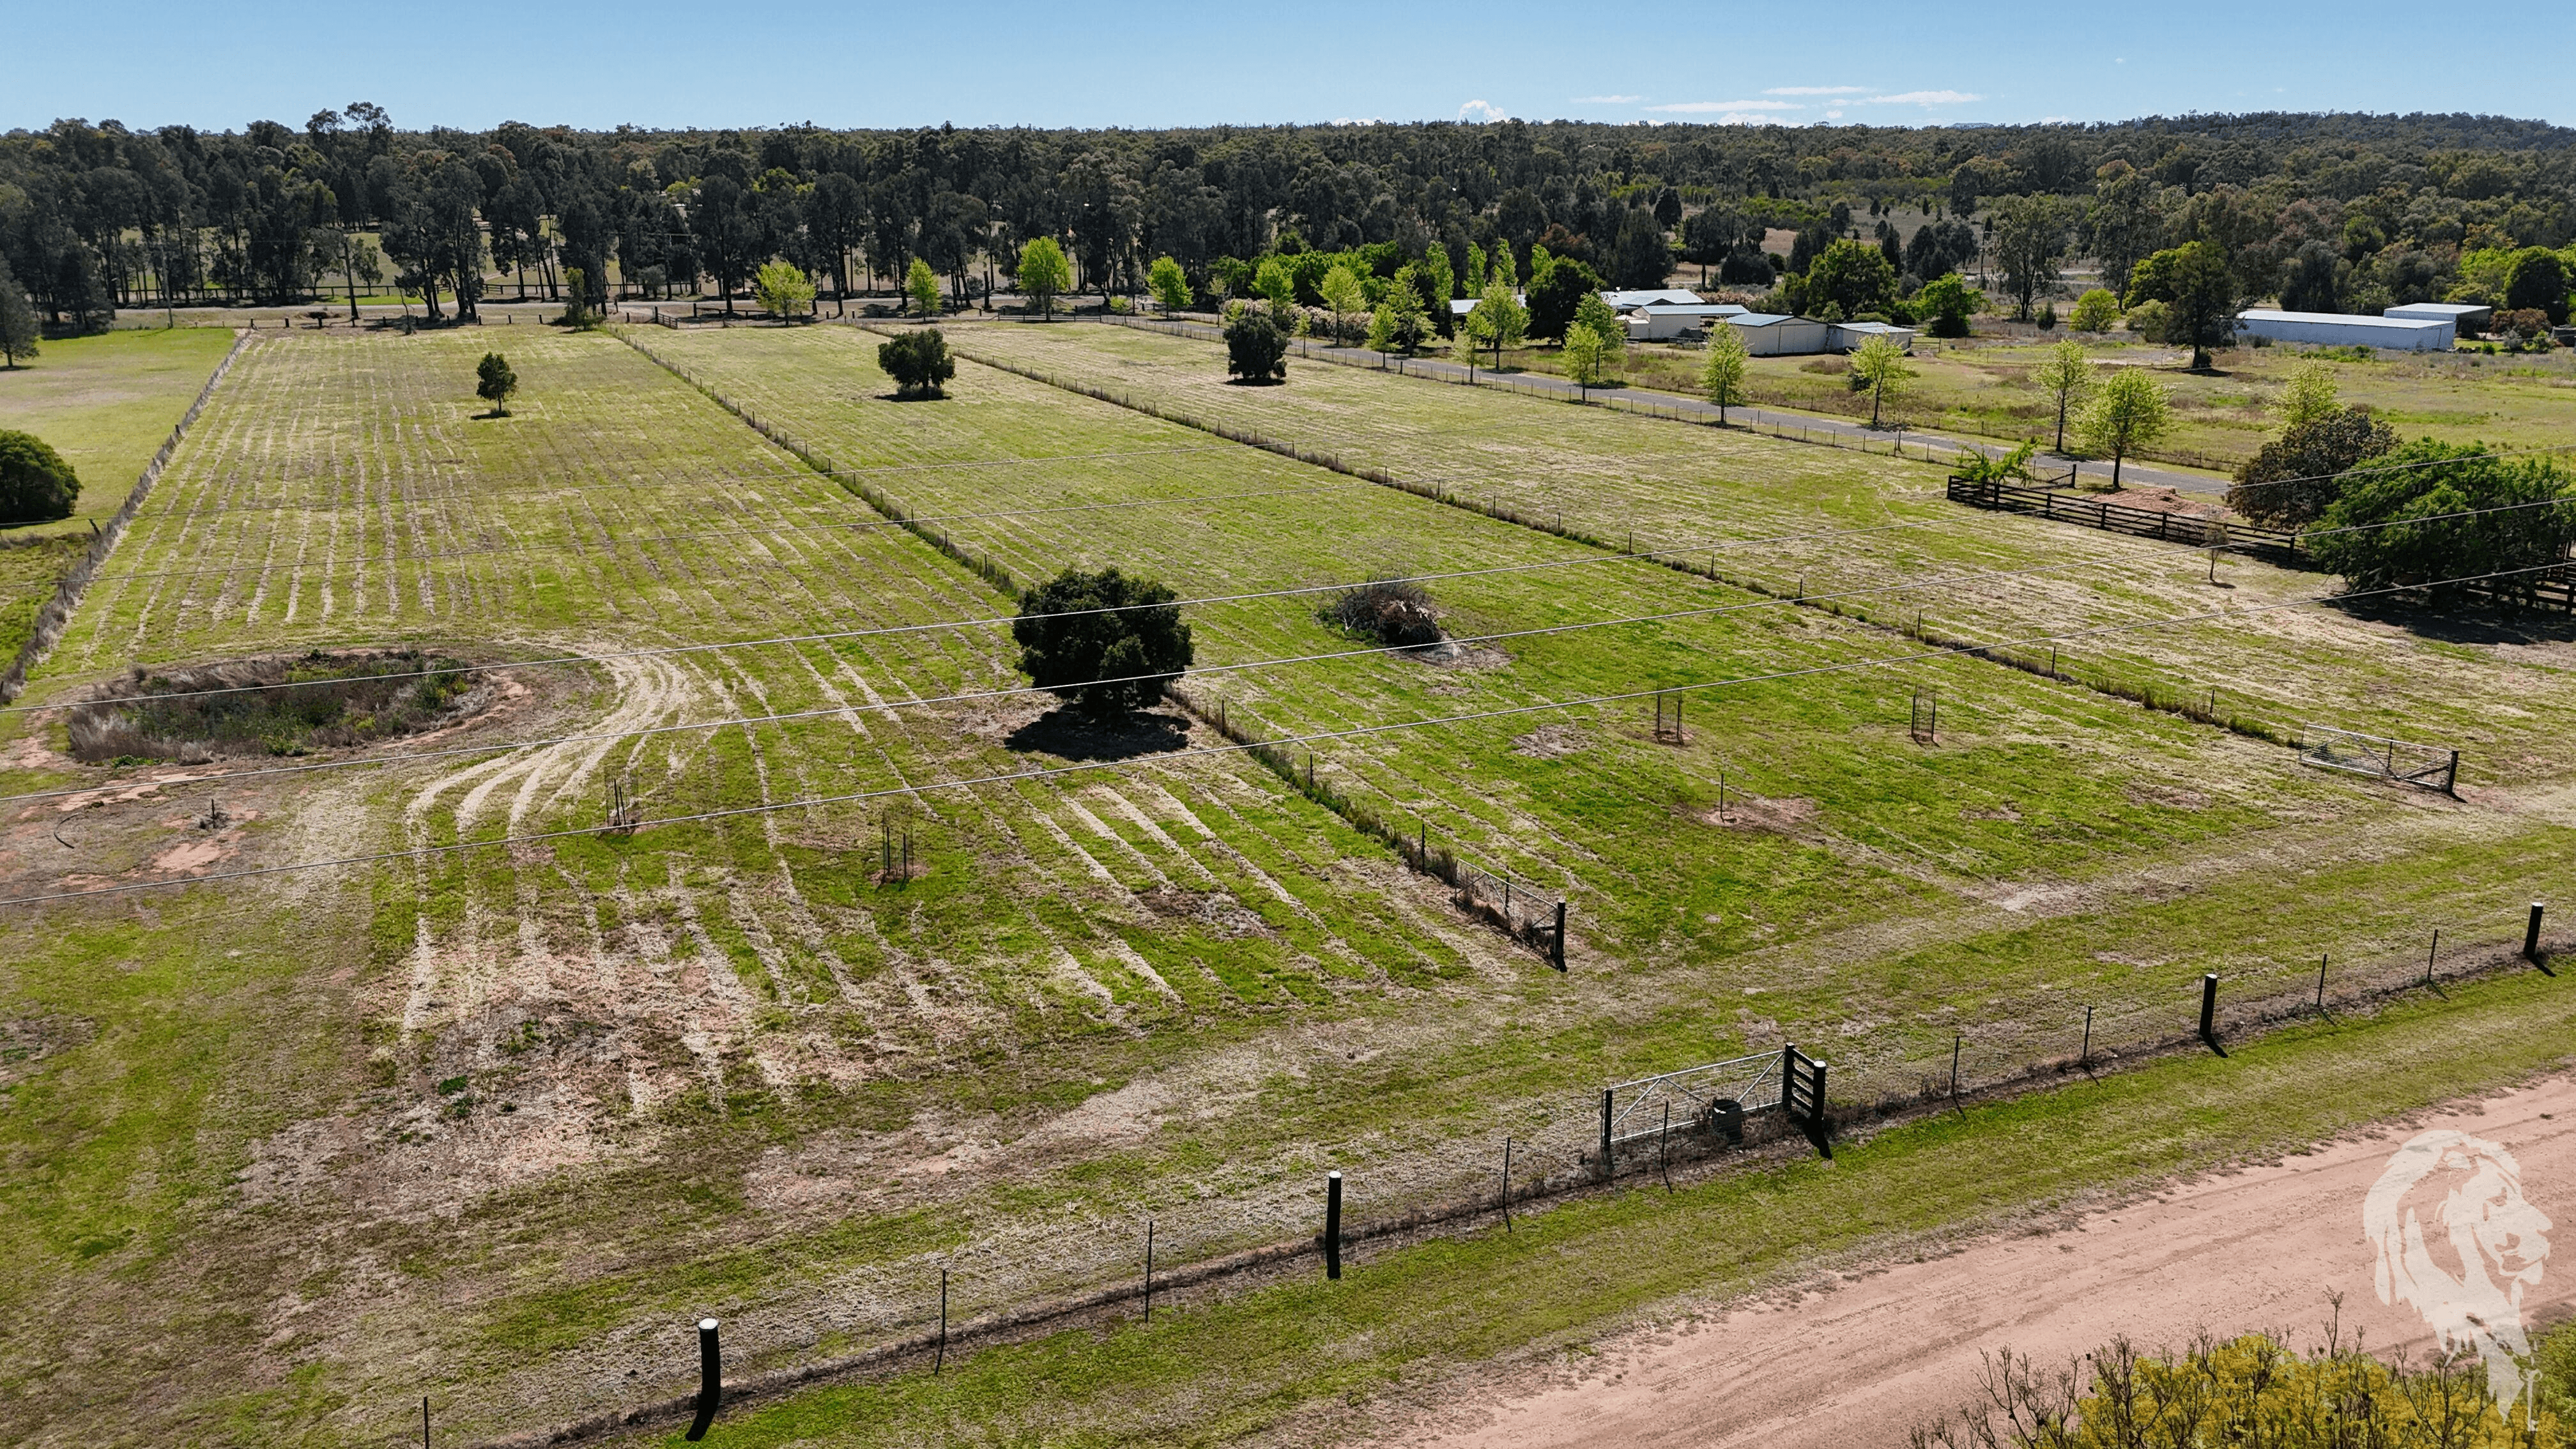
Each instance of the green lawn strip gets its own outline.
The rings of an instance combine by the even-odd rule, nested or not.
[[[1343,1282],[1300,1281],[1165,1309],[1152,1324],[1066,1331],[1035,1342],[951,1355],[948,1371],[808,1390],[736,1411],[704,1442],[717,1445],[878,1444],[1035,1435],[1052,1444],[1229,1443],[1333,1397],[1353,1402],[1441,1371],[1507,1353],[1585,1340],[1645,1313],[1695,1305],[1831,1262],[1920,1255],[1919,1241],[2096,1202],[2169,1176],[2270,1156],[2397,1113],[2505,1085],[2566,1062],[2576,1005],[2563,984],[2526,972],[2390,1004],[2374,1017],[2298,1027],[2234,1046],[2226,1061],[2194,1050],[2096,1080],[1930,1117],[1839,1142],[1834,1159],[1714,1175],[1669,1195],[1642,1184],[1522,1216],[1511,1234],[1488,1228],[1407,1248],[1359,1251]],[[1355,1222],[1366,1222],[1364,1177],[1353,1184]]]
[[[17,370],[0,370],[0,428],[31,432],[45,441],[72,464],[83,486],[73,518],[37,528],[88,537],[87,519],[105,519],[121,507],[145,465],[179,420],[236,338],[229,328],[189,327],[170,330],[126,330],[43,342],[40,354]]]
[[[2036,667],[2051,659],[2072,677],[2203,705],[2215,688],[2219,713],[2261,723],[2289,738],[2306,722],[2460,743],[2480,768],[2517,778],[2564,769],[2576,693],[2547,667],[2569,636],[2561,620],[2519,618],[2459,625],[2459,636],[2483,644],[2475,660],[2443,674],[2421,666],[2453,626],[2350,619],[2318,607],[2279,608],[2338,589],[2331,577],[2230,558],[2211,585],[2205,554],[2049,521],[1980,513],[1944,500],[1939,467],[1326,364],[1301,365],[1284,388],[1229,388],[1214,344],[1115,327],[988,326],[958,329],[960,347],[1143,399],[1159,408],[1279,439],[1543,518],[1559,514],[1595,537],[1660,546],[1905,524],[1928,525],[1693,553],[1690,562],[1780,593],[1861,593],[1834,606],[1894,625],[1920,618],[1933,637],[1974,642],[2065,636],[2015,653]],[[2152,619],[2207,616],[2224,606],[2231,617],[2134,631]],[[2502,716],[2477,704],[2483,697],[2512,697],[2526,713]],[[1921,584],[1994,569],[2016,571],[2010,579]]]

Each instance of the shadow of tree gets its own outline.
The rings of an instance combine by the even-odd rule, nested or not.
[[[1015,752],[1043,753],[1078,762],[1120,760],[1181,750],[1188,746],[1188,720],[1177,715],[1158,711],[1133,715],[1118,723],[1104,725],[1085,719],[1070,706],[1060,706],[1005,736],[1004,745]]]

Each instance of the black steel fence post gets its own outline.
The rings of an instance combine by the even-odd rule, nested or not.
[[[2219,977],[2217,973],[2211,972],[2204,975],[2199,1031],[2201,1038],[2206,1042],[2214,1043],[2214,1015],[2217,998]]]
[[[1566,967],[1565,946],[1566,924],[1566,903],[1560,899],[1555,909],[1554,941],[1552,953],[1553,964],[1562,972]]]
[[[1782,1052],[1780,1108],[1784,1119],[1794,1114],[1794,1092],[1797,1052],[1794,1043],[1785,1043]]]
[[[1603,1177],[1606,1181],[1612,1174],[1612,1137],[1614,1089],[1605,1088],[1601,1094],[1600,1125],[1600,1169]]]
[[[1338,1280],[1341,1276],[1341,1223],[1343,1188],[1343,1176],[1337,1169],[1328,1173],[1326,1219],[1324,1245],[1328,1280]]]
[[[2539,959],[2539,943],[2545,908],[2544,902],[2534,901],[2530,905],[2523,951],[2524,957],[2536,963]]]
[[[684,1437],[691,1443],[702,1439],[715,1417],[721,1397],[721,1357],[718,1336],[718,1319],[706,1318],[698,1322],[702,1380],[693,1423]]]

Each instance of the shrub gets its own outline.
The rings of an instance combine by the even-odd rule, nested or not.
[[[938,328],[925,328],[901,334],[881,344],[877,355],[879,367],[897,383],[899,396],[943,397],[943,385],[955,375],[955,363]]]
[[[1224,332],[1228,358],[1227,370],[1230,376],[1257,383],[1285,379],[1286,339],[1275,322],[1262,312],[1249,308],[1238,308],[1231,311]]]
[[[1318,618],[1346,634],[1394,647],[1422,647],[1440,642],[1444,636],[1428,592],[1418,584],[1382,579],[1344,590],[1318,609]]]
[[[2364,461],[2396,450],[2400,441],[2391,426],[2370,416],[2364,408],[2337,408],[2292,425],[2241,466],[2227,500],[2232,511],[2257,524],[2284,529],[2299,529],[2318,519],[2342,495],[2343,475]]]
[[[2536,457],[2500,458],[2479,445],[2454,445],[2421,438],[2381,457],[2384,468],[2346,480],[2342,494],[2324,513],[2308,544],[2321,564],[2356,588],[2422,587],[2437,607],[2456,603],[2462,588],[2451,580],[2499,573],[2485,585],[2503,598],[2527,600],[2540,575],[2534,570],[2564,561],[2569,540],[2576,537],[2576,483],[2557,460]],[[2512,510],[2457,517],[2470,511],[2502,508]]]
[[[1966,482],[1981,483],[2026,480],[2031,477],[2030,464],[2037,451],[2036,440],[2027,440],[2009,452],[1995,455],[1974,453],[1958,467],[1956,476]]]
[[[2170,321],[2170,308],[2161,300],[2148,300],[2128,310],[2127,326],[2132,333],[2152,343],[2163,344],[2167,339]]]
[[[81,489],[73,466],[41,440],[25,432],[0,429],[0,525],[58,520],[69,516]]]
[[[2082,332],[2107,332],[2119,319],[2118,299],[2108,289],[2094,288],[2081,295],[2077,300],[2068,318],[2070,329]]]
[[[1126,576],[1114,567],[1093,574],[1071,569],[1023,595],[1012,638],[1022,648],[1021,667],[1034,684],[1068,701],[1085,719],[1111,724],[1160,700],[1166,685],[1186,671],[1194,658],[1191,634],[1168,587],[1146,578]]]
[[[2043,305],[2037,317],[2037,326],[2040,331],[2047,332],[2055,330],[2058,322],[2058,317],[2053,300]]]
[[[814,286],[801,267],[783,260],[773,260],[762,265],[754,278],[754,291],[763,308],[782,321],[791,321],[810,312],[815,294]]]
[[[1917,316],[1924,319],[1932,336],[1955,338],[1969,336],[1969,318],[1984,305],[1984,295],[1972,288],[1957,273],[1949,273],[1929,281],[1912,300]]]

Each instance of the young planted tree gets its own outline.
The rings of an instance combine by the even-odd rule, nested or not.
[[[1253,289],[1267,302],[1273,324],[1285,325],[1293,311],[1295,300],[1295,280],[1293,274],[1276,256],[1263,259],[1255,273]]]
[[[897,383],[898,397],[944,397],[944,384],[955,375],[955,363],[938,328],[911,330],[880,344],[877,354],[878,366]]]
[[[1602,385],[1609,376],[1612,356],[1611,345],[1596,327],[1588,322],[1578,321],[1568,329],[1562,350],[1562,364],[1567,378],[1577,382],[1580,393],[1587,397],[1590,386]]]
[[[2053,398],[2057,412],[2057,429],[2054,450],[2062,456],[2070,413],[2084,403],[2095,381],[2095,368],[2081,343],[2070,337],[2059,340],[2033,374],[2033,381]]]
[[[502,355],[495,352],[487,352],[478,364],[476,394],[490,405],[490,417],[508,416],[507,402],[517,389],[520,381]]]
[[[2122,463],[2125,457],[2162,439],[2172,423],[2169,402],[2164,386],[2143,368],[2119,368],[2096,391],[2084,411],[2077,431],[2095,455],[2108,454],[2114,460],[2113,489],[2119,489]]]
[[[1165,313],[1176,313],[1187,309],[1192,298],[1192,292],[1184,270],[1179,262],[1167,254],[1156,259],[1150,268],[1148,280],[1149,290]]]
[[[5,257],[0,257],[0,356],[9,368],[16,369],[21,359],[36,356],[39,351],[39,322],[26,295],[10,272]]]
[[[1436,243],[1428,248],[1418,273],[1421,283],[1420,294],[1436,330],[1445,337],[1450,327],[1450,302],[1455,295],[1455,274],[1447,248]]]
[[[1711,333],[1700,375],[1702,391],[1719,410],[1721,426],[1726,423],[1728,407],[1746,404],[1745,384],[1749,373],[1749,352],[1738,330],[1728,322],[1719,319]]]
[[[1154,704],[1194,660],[1191,633],[1168,587],[1146,578],[1126,576],[1114,567],[1093,574],[1071,569],[1023,595],[1012,638],[1022,649],[1020,666],[1034,684],[1068,701],[1079,714],[1097,724],[1115,724]]]
[[[1366,310],[1365,289],[1355,272],[1348,265],[1337,265],[1328,272],[1318,289],[1326,307],[1332,314],[1332,340],[1337,344],[1344,339],[1344,317]]]
[[[905,290],[915,316],[937,316],[940,310],[940,288],[938,275],[926,260],[920,257],[914,257],[907,271]]]
[[[1053,299],[1070,288],[1072,280],[1069,263],[1059,243],[1051,235],[1030,239],[1022,248],[1017,275],[1019,291],[1036,302],[1042,318],[1051,318]]]
[[[1228,372],[1231,377],[1255,384],[1284,380],[1287,338],[1268,314],[1252,307],[1240,305],[1230,308],[1224,334],[1228,355]]]
[[[81,487],[72,466],[43,441],[25,432],[0,429],[0,525],[50,521],[69,517]]]
[[[1871,392],[1873,409],[1870,426],[1873,430],[1880,427],[1883,404],[1901,395],[1906,384],[1914,375],[1902,347],[1886,335],[1874,335],[1867,338],[1851,357],[1851,373]]]
[[[753,290],[762,307],[783,322],[792,322],[811,313],[815,297],[815,288],[803,268],[784,260],[772,260],[762,265],[753,279]]]
[[[2311,360],[2295,366],[2275,407],[2285,434],[2331,416],[2341,410],[2337,386],[2332,369],[2322,362]]]
[[[1514,297],[1499,268],[1493,281],[1489,282],[1476,306],[1468,315],[1462,338],[1470,347],[1487,347],[1494,353],[1494,366],[1499,369],[1501,352],[1518,347],[1527,339],[1528,312]]]
[[[1430,320],[1414,284],[1414,268],[1408,266],[1399,270],[1384,291],[1372,318],[1367,346],[1383,355],[1399,351],[1410,354],[1421,346],[1431,334]]]

